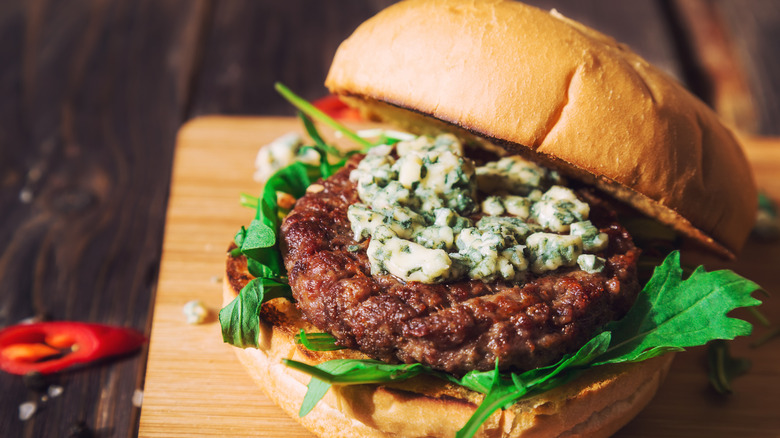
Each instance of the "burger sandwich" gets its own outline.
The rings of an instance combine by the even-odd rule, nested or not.
[[[332,92],[365,116],[397,128],[358,134],[325,115],[281,86],[277,88],[297,106],[320,160],[316,165],[297,162],[278,171],[266,182],[262,196],[246,201],[256,209],[255,220],[236,234],[228,256],[221,321],[224,340],[232,345],[251,375],[273,401],[317,435],[340,437],[432,436],[610,436],[647,405],[665,376],[675,350],[750,333],[750,324],[725,315],[735,308],[760,304],[749,295],[759,287],[729,271],[706,272],[701,267],[683,275],[676,244],[695,245],[727,258],[736,255],[755,221],[757,193],[747,161],[733,136],[710,109],[657,69],[616,41],[565,17],[511,1],[413,0],[395,4],[364,23],[339,47],[325,83]],[[345,153],[331,147],[319,133],[313,120],[323,122],[353,140],[358,149]],[[648,262],[658,265],[651,276],[642,274]]]

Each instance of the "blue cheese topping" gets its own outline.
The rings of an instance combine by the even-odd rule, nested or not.
[[[348,207],[348,216],[356,241],[370,238],[367,253],[374,276],[390,274],[407,281],[437,283],[467,278],[488,282],[501,281],[521,282],[528,271],[539,274],[565,267],[577,267],[588,272],[601,272],[606,260],[594,255],[608,246],[608,237],[588,221],[590,207],[565,186],[557,173],[518,156],[505,157],[478,167],[464,155],[462,144],[453,135],[443,134],[434,138],[423,136],[373,148],[350,174],[350,179],[355,182],[361,202]],[[467,217],[474,214],[482,217],[475,223]]]

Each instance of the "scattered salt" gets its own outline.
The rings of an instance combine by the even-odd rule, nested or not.
[[[31,203],[33,199],[33,193],[31,189],[27,187],[24,187],[19,193],[19,199],[22,203],[27,204]]]
[[[139,389],[136,389],[132,397],[132,402],[135,407],[141,407],[143,400],[143,390]]]
[[[19,405],[19,420],[25,421],[31,418],[35,413],[37,409],[37,403],[30,401],[23,403]]]
[[[63,393],[64,389],[62,386],[58,385],[50,385],[47,391],[48,396],[52,398],[55,398],[59,396]]]

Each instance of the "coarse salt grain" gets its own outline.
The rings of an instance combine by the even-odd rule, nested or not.
[[[47,391],[48,396],[52,398],[55,398],[59,396],[64,392],[64,388],[62,386],[58,385],[50,385]]]
[[[135,407],[141,407],[143,400],[143,390],[139,389],[136,389],[132,397],[132,402]]]
[[[25,421],[31,418],[35,413],[37,409],[37,403],[29,401],[23,403],[19,405],[19,420]]]

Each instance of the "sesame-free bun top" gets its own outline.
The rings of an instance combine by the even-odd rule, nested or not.
[[[552,11],[548,12],[513,1],[491,0],[413,0],[395,4],[364,23],[339,47],[326,81],[328,88],[374,117],[393,120],[419,132],[429,121],[500,145],[512,152],[529,154],[588,184],[592,184],[719,253],[730,257],[741,248],[755,220],[757,194],[750,167],[735,137],[723,126],[713,111],[668,76],[615,40]]]

